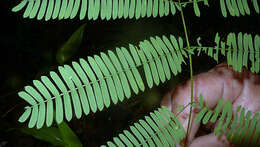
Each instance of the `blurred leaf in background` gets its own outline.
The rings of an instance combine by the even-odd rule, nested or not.
[[[56,59],[59,64],[63,64],[64,63],[73,57],[73,55],[75,55],[81,44],[83,37],[84,31],[86,24],[86,23],[82,25],[71,35],[71,36],[58,50],[56,55]]]
[[[28,127],[20,128],[19,130],[26,134],[31,135],[35,138],[49,143],[53,146],[73,147],[82,147],[82,145],[80,141],[76,135],[71,129],[65,122],[61,122],[63,123],[58,124],[58,128],[56,127],[44,127],[40,129],[32,128],[26,128]]]
[[[20,128],[20,132],[21,131],[26,134],[28,135],[32,135],[35,138],[43,141],[48,142],[52,145],[55,146],[63,146],[65,145],[58,128],[52,127],[48,127],[50,128],[44,127],[40,129],[32,128],[23,127],[25,128]]]
[[[76,134],[75,134],[65,122],[61,122],[63,123],[58,124],[58,127],[61,135],[65,144],[65,147],[82,147],[82,145]]]

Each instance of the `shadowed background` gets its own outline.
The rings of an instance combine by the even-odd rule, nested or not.
[[[12,13],[11,9],[19,1],[5,1],[5,3],[1,2],[2,3],[0,43],[1,49],[1,69],[0,77],[1,81],[0,90],[0,147],[11,146],[50,146],[50,144],[36,139],[29,135],[22,133],[18,128],[26,126],[27,124],[20,124],[17,120],[22,113],[25,102],[16,95],[26,85],[31,85],[33,79],[38,79],[42,75],[47,75],[51,70],[55,72],[59,64],[56,57],[63,56],[69,57],[64,63],[70,65],[71,61],[78,61],[79,58],[86,58],[95,54],[99,55],[99,52],[123,46],[127,48],[129,43],[136,45],[141,41],[153,36],[172,35],[184,37],[182,24],[179,11],[173,16],[163,17],[125,20],[125,19],[105,21],[97,20],[98,21],[86,20],[81,21],[77,18],[73,20],[52,20],[47,22],[43,20],[39,21],[35,19],[22,19],[22,12]],[[133,94],[132,98],[95,114],[91,114],[83,117],[79,120],[74,117],[68,124],[77,135],[84,146],[97,146],[103,144],[131,124],[159,106],[161,99],[165,92],[171,89],[174,85],[187,79],[189,74],[189,65],[183,65],[183,72],[169,81],[161,85],[150,90],[146,86],[146,91],[137,96]],[[210,2],[210,8],[201,5],[201,18],[196,17],[191,5],[184,9],[184,14],[189,35],[192,45],[196,45],[196,38],[201,36],[201,42],[207,44],[214,46],[214,38],[216,33],[219,32],[221,37],[225,37],[227,33],[240,31],[255,34],[259,34],[260,18],[256,15],[247,16],[238,18],[228,16],[228,19],[223,18],[220,11],[219,2]],[[57,51],[83,23],[87,23],[84,31],[82,41],[78,49],[71,49],[71,51],[62,53]],[[201,72],[206,71],[218,63],[205,55],[193,58],[195,74]]]

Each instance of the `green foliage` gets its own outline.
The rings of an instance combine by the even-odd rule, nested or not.
[[[40,140],[48,142],[52,145],[55,146],[74,147],[82,147],[82,145],[77,136],[76,135],[65,122],[61,122],[63,123],[58,124],[58,128],[56,127],[44,127],[40,129],[30,128],[20,128],[19,130],[26,134],[31,135],[36,138]]]
[[[215,43],[218,44],[214,47],[203,47],[199,42],[200,38],[197,39],[199,47],[198,48],[197,46],[198,54],[199,55],[201,51],[203,51],[211,57],[213,57],[218,63],[218,60],[220,53],[225,56],[227,57],[227,64],[233,66],[234,70],[241,72],[243,66],[247,68],[251,70],[251,72],[259,73],[260,69],[260,39],[259,35],[255,35],[253,38],[251,34],[244,33],[243,35],[240,31],[237,36],[235,33],[229,33],[225,42],[220,40],[218,33],[216,34],[215,39]],[[194,49],[197,47],[195,47],[190,47]],[[249,64],[249,60],[252,63],[250,64]],[[249,65],[252,67],[250,69]]]
[[[131,19],[135,17],[137,19],[145,17],[156,17],[159,15],[160,17],[169,15],[170,13],[174,15],[176,12],[176,3],[166,0],[161,1],[157,0],[124,0],[107,0],[109,1],[104,0],[100,1],[101,0],[74,0],[58,0],[23,0],[22,2],[12,9],[13,12],[17,12],[26,7],[23,17],[35,18],[37,16],[38,20],[45,18],[45,20],[54,19],[58,18],[59,19],[68,19],[68,18],[72,19],[79,13],[80,19],[84,19],[86,16],[90,21],[91,19],[96,20],[100,16],[101,20],[105,19],[107,20],[119,18],[129,18]]]
[[[36,138],[36,139],[44,141],[49,143],[54,146],[64,146],[64,141],[63,141],[60,133],[58,129],[59,128],[53,127],[44,127],[40,129],[33,128],[29,128],[25,127],[26,128],[20,128],[19,130],[26,134],[30,135]]]
[[[203,124],[207,124],[210,120],[211,123],[217,123],[216,127],[214,129],[214,134],[222,136],[223,134],[227,134],[227,139],[232,143],[236,145],[252,145],[259,146],[260,145],[259,138],[258,138],[260,134],[260,117],[258,113],[255,113],[253,117],[251,116],[252,112],[250,111],[245,112],[245,108],[241,107],[242,106],[237,107],[236,111],[232,112],[233,107],[231,103],[228,99],[223,105],[224,99],[220,98],[216,107],[215,110],[210,110],[207,105],[202,105],[201,101],[204,101],[203,97],[201,94],[200,99],[200,105],[196,106],[200,109],[200,112],[196,115],[195,120],[196,123],[200,123],[201,120]],[[257,144],[258,141],[258,145]]]
[[[68,147],[82,147],[82,145],[76,134],[71,129],[65,122],[61,122],[63,123],[58,124],[58,128],[63,140],[63,141],[65,145],[63,146]]]
[[[119,100],[122,101],[125,97],[130,98],[132,89],[136,95],[140,91],[144,91],[144,84],[137,67],[143,67],[148,87],[151,88],[154,84],[158,85],[161,80],[162,84],[167,79],[169,80],[171,76],[171,72],[175,75],[179,72],[181,72],[181,65],[184,60],[183,55],[187,56],[185,51],[179,49],[184,47],[181,38],[177,40],[174,36],[170,36],[170,40],[163,36],[162,39],[158,37],[151,37],[150,42],[146,40],[140,43],[139,48],[129,44],[130,53],[124,48],[116,48],[116,54],[109,50],[107,54],[103,53],[100,56],[88,57],[88,60],[80,59],[79,63],[73,61],[72,66],[66,65],[57,67],[59,72],[60,73],[50,72],[50,78],[42,75],[41,80],[34,80],[34,86],[26,86],[24,91],[19,92],[18,95],[30,104],[32,106],[27,106],[24,114],[20,117],[19,121],[22,122],[26,121],[31,115],[28,127],[30,128],[34,127],[41,128],[45,121],[47,126],[51,125],[53,121],[54,104],[55,102],[56,116],[56,120],[58,124],[64,120],[63,112],[65,112],[65,117],[68,122],[72,119],[73,109],[77,118],[81,118],[83,112],[86,116],[91,112],[89,111],[95,112],[111,105],[111,100],[115,105]],[[61,98],[63,95],[63,103]]]
[[[51,71],[48,76],[43,76],[38,80],[33,80],[33,86],[25,86],[25,90],[18,93],[20,97],[30,104],[25,107],[25,111],[19,119],[19,122],[29,121],[28,127],[42,128],[45,122],[47,127],[52,126],[54,115],[54,109],[57,125],[65,120],[70,121],[75,114],[76,118],[81,118],[83,114],[87,115],[91,112],[95,113],[109,107],[112,103],[116,104],[126,98],[130,98],[132,91],[137,94],[145,89],[144,78],[142,78],[139,69],[144,70],[146,82],[149,88],[164,82],[170,79],[172,74],[176,75],[182,71],[181,65],[189,55],[191,65],[191,55],[195,55],[193,50],[198,50],[198,55],[203,51],[218,62],[220,53],[227,57],[228,64],[233,66],[235,70],[240,71],[243,66],[250,68],[251,72],[259,73],[260,67],[259,46],[259,36],[255,35],[253,39],[251,34],[233,33],[228,34],[226,43],[223,41],[217,33],[215,40],[216,46],[212,47],[208,47],[202,46],[198,38],[198,46],[190,46],[183,14],[182,8],[189,4],[193,4],[194,11],[196,16],[200,16],[199,2],[204,2],[204,5],[208,5],[208,0],[191,0],[184,2],[180,2],[164,0],[107,0],[74,0],[24,0],[11,10],[16,12],[21,10],[26,7],[23,17],[42,19],[48,20],[51,19],[72,19],[79,13],[80,20],[86,18],[95,20],[99,17],[107,20],[120,18],[137,19],[145,17],[149,17],[166,16],[170,14],[175,14],[177,10],[181,11],[182,18],[185,34],[187,47],[184,47],[184,40],[180,37],[177,38],[172,35],[168,38],[166,36],[158,37],[152,37],[148,40],[141,41],[138,46],[129,45],[129,49],[123,48],[116,48],[115,53],[111,51],[90,57],[86,60],[82,59],[69,65],[59,66],[57,72]],[[131,146],[135,145],[152,146],[165,146],[177,143],[186,135],[176,116],[175,116],[164,107],[155,111],[130,127],[130,131],[125,130],[117,137],[113,138],[113,142],[107,142],[107,146],[121,146],[124,144]],[[238,107],[233,119],[232,104],[228,101],[222,106],[224,100],[220,99],[215,111],[209,109],[207,102],[204,105],[203,96],[201,95],[198,104],[190,103],[194,107],[199,107],[201,112],[196,116],[195,121],[205,124],[210,121],[214,123],[218,121],[218,124],[213,132],[217,135],[221,135],[227,132],[227,137],[233,143],[240,143],[244,139],[243,143],[259,143],[260,126],[259,115],[256,113],[251,120],[251,113],[249,110],[245,115],[245,109]],[[246,0],[220,0],[220,6],[223,16],[227,18],[227,9],[231,16],[250,15],[250,8]],[[257,0],[251,0],[252,4],[256,13],[259,14],[259,8]],[[70,136],[71,130],[66,130],[62,136],[68,140],[68,144],[73,141],[64,136]],[[72,38],[79,37],[83,30],[79,30],[68,42],[74,42]],[[79,45],[82,40],[78,38],[74,47]],[[179,106],[177,110],[182,111],[186,106]],[[60,128],[66,129],[67,127],[61,124]],[[71,138],[76,138],[73,134]]]
[[[76,53],[80,46],[83,38],[84,31],[86,24],[84,24],[80,26],[71,36],[58,50],[56,55],[56,59],[59,64],[63,64],[71,58]]]
[[[100,17],[102,20],[119,19],[123,18],[126,19],[137,19],[147,17],[160,17],[167,16],[170,14],[175,15],[176,11],[181,9],[178,3],[171,0],[23,0],[11,10],[14,12],[22,11],[21,10],[26,7],[23,16],[25,18],[33,18],[37,17],[38,20],[45,18],[46,21],[53,19],[73,19],[79,14],[80,21],[86,17],[90,20],[96,20]],[[184,6],[189,3],[193,1],[194,10],[196,15],[200,17],[200,11],[198,6],[198,2],[202,0],[193,0],[195,1],[189,0],[190,1],[180,3]],[[208,0],[204,0],[204,5],[208,5]]]
[[[181,140],[185,137],[185,132],[182,126],[176,116],[173,115],[167,108],[163,106],[163,107],[158,109],[153,112],[151,112],[149,116],[145,116],[145,120],[141,119],[136,123],[129,127],[130,129],[129,131],[125,130],[116,137],[113,138],[113,142],[109,141],[107,142],[107,146],[124,146],[124,144],[130,147],[135,146],[157,147],[168,146],[175,146],[175,144],[179,144]]]
[[[245,112],[245,109],[240,106],[237,109],[234,114],[232,111],[232,104],[228,99],[223,105],[224,99],[220,98],[216,107],[214,110],[209,109],[207,102],[204,104],[205,99],[203,97],[200,93],[199,101],[196,105],[192,106],[200,110],[195,119],[195,123],[200,123],[201,121],[204,125],[208,123],[217,123],[214,129],[214,134],[217,136],[227,135],[227,139],[234,145],[246,145],[257,146],[260,144],[259,140],[260,130],[260,117],[258,113],[255,113],[253,117],[251,111]],[[126,144],[128,146],[155,146],[159,147],[164,146],[173,146],[180,143],[185,136],[185,132],[182,126],[177,118],[178,114],[177,115],[173,114],[164,106],[150,113],[150,116],[145,116],[145,120],[141,119],[136,123],[129,127],[131,130],[125,130],[116,137],[113,137],[113,141],[108,141],[106,146],[122,146],[122,144]],[[181,111],[185,109],[183,105]]]
[[[227,9],[228,11],[231,16],[235,16],[239,17],[241,15],[250,15],[250,9],[248,4],[248,0],[220,0],[220,6],[222,14],[225,17],[227,17]],[[249,0],[252,2],[254,9],[257,13],[258,14],[259,14],[259,10],[258,1],[256,0]]]

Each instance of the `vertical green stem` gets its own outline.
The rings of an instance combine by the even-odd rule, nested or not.
[[[190,83],[191,87],[190,90],[191,88],[190,95],[190,102],[192,105],[193,101],[193,75],[192,62],[192,58],[190,53],[189,55],[190,71]],[[187,31],[186,26],[186,25],[183,12],[182,10],[182,6],[181,5],[180,0],[178,0],[180,8],[181,16],[183,24],[185,35],[187,46],[189,51],[190,47],[189,40]],[[184,146],[187,146],[188,139],[190,127],[192,112],[192,108],[190,105],[190,110],[188,122],[188,126],[186,135],[185,144]]]

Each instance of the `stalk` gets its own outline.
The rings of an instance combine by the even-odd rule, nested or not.
[[[191,95],[190,100],[190,104],[193,104],[193,75],[192,62],[192,58],[190,53],[189,55],[190,71],[190,83],[191,87],[190,90],[191,88],[190,95],[191,93],[190,97]],[[190,49],[190,47],[188,35],[185,21],[184,16],[182,9],[181,3],[180,0],[178,0],[178,1],[180,8],[181,16],[184,29],[185,36],[188,49],[189,51]],[[190,126],[192,112],[192,108],[190,105],[190,110],[188,122],[188,126],[186,135],[184,147],[188,146],[187,145],[189,135],[187,134],[189,134]]]

